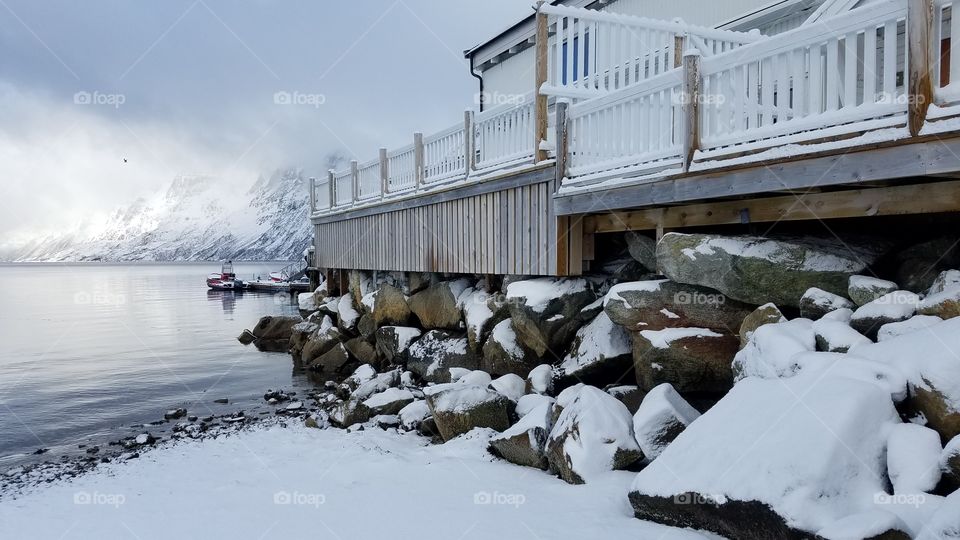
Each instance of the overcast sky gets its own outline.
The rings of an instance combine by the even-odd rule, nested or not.
[[[91,214],[104,213],[164,187],[176,174],[217,174],[226,189],[247,189],[259,175],[281,167],[302,166],[310,176],[322,173],[325,156],[335,151],[363,160],[375,157],[377,147],[407,145],[414,131],[434,132],[462,120],[462,111],[472,105],[479,85],[469,74],[463,51],[530,13],[532,0],[163,0],[0,0],[0,235],[4,242],[70,225]],[[276,104],[278,91],[297,97],[301,105]]]

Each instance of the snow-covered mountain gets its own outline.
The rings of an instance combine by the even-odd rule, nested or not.
[[[71,231],[32,241],[7,258],[19,261],[183,261],[231,259],[238,260],[298,260],[311,241],[308,183],[300,170],[275,171],[269,178],[261,176],[249,190],[238,189],[234,183],[207,176],[181,176],[176,178],[167,190],[149,198],[138,199],[128,206],[117,210],[104,222],[80,224]]]

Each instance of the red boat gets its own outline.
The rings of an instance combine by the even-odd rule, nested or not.
[[[206,280],[208,287],[214,290],[241,290],[245,288],[244,282],[237,279],[233,267],[232,261],[227,261],[222,264],[221,272],[210,274]]]

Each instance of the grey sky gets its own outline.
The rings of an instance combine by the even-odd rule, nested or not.
[[[462,51],[531,12],[531,0],[367,0],[348,2],[293,0],[92,0],[0,0],[0,186],[0,243],[76,222],[89,214],[105,212],[164,186],[177,173],[204,173],[222,176],[226,189],[246,189],[260,173],[287,166],[303,166],[309,174],[320,174],[326,154],[338,150],[362,160],[375,157],[377,147],[407,145],[414,131],[436,131],[461,120],[463,109],[473,106],[476,80],[470,77]],[[296,93],[304,105],[276,105],[276,92]],[[323,95],[323,105],[311,106],[314,95]]]

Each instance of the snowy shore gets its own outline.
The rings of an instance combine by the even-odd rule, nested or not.
[[[615,471],[588,485],[572,486],[537,469],[521,469],[492,457],[486,450],[491,431],[478,430],[440,447],[417,435],[371,429],[354,432],[271,426],[212,440],[184,442],[150,452],[135,461],[109,464],[79,478],[55,483],[0,505],[3,537],[41,539],[78,538],[288,538],[294,535],[333,539],[398,538],[441,539],[500,538],[577,538],[691,540],[716,537],[635,520],[626,493],[635,474]]]

